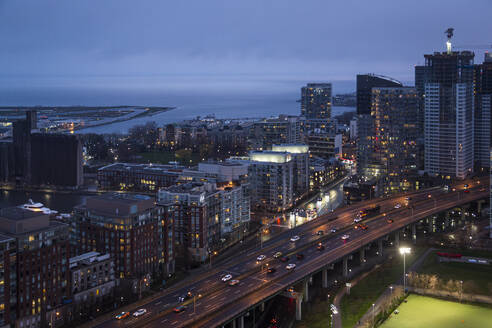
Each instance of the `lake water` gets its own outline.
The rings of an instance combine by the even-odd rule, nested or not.
[[[175,109],[149,117],[144,117],[129,121],[80,130],[81,133],[126,133],[131,126],[153,121],[160,125],[213,114],[218,118],[270,117],[281,114],[300,115],[300,105],[297,101],[300,97],[300,88],[310,81],[285,78],[269,78],[241,76],[231,77],[194,77],[181,76],[177,77],[130,77],[112,78],[108,77],[71,79],[65,78],[22,78],[12,79],[0,78],[0,106],[28,106],[42,105],[49,106],[65,106],[76,105],[99,106],[134,105],[175,107]],[[333,94],[351,92],[355,90],[355,81],[333,81]],[[332,107],[332,116],[356,109],[345,107]]]

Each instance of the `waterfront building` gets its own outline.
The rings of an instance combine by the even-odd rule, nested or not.
[[[252,191],[251,196],[251,202],[257,206],[272,211],[282,211],[288,209],[293,205],[294,197],[294,180],[293,176],[294,164],[291,154],[286,152],[264,151],[252,151],[249,155],[249,168],[250,187]]]
[[[295,116],[288,116],[282,115],[277,118],[272,118],[259,121],[254,123],[252,130],[251,143],[251,148],[258,150],[269,150],[273,144],[295,144],[301,142],[300,123],[299,117]]]
[[[74,256],[89,252],[109,253],[114,261],[116,278],[134,280],[156,273],[174,273],[174,252],[173,248],[174,226],[172,218],[166,217],[166,213],[157,206],[153,197],[135,194],[113,193],[107,193],[102,195],[87,198],[86,203],[75,207],[71,223],[71,240]]]
[[[314,119],[318,119],[323,120],[326,122],[330,120],[331,115],[332,87],[331,83],[309,83],[301,88],[301,115],[305,117],[307,120]]]
[[[0,232],[3,262],[3,281],[0,297],[3,301],[0,313],[4,315],[0,318],[6,324],[14,324],[18,327],[40,327],[47,324],[45,314],[49,311],[63,304],[71,296],[69,261],[70,254],[69,233],[68,225],[60,222],[50,220],[46,214],[17,207],[9,207],[0,210]]]
[[[473,135],[474,131],[474,114],[473,110],[474,96],[474,85],[473,81],[474,71],[473,60],[474,54],[468,51],[454,52],[450,51],[425,55],[425,67],[423,81],[425,88],[425,99],[424,103],[425,115],[424,119],[425,155],[425,171],[431,175],[439,175],[450,178],[456,177],[462,179],[466,177],[473,171],[474,155]]]
[[[160,188],[167,187],[175,184],[180,176],[187,168],[183,166],[173,165],[123,163],[114,163],[100,168],[97,173],[97,177],[100,188],[104,190],[125,190],[148,191],[156,191]]]

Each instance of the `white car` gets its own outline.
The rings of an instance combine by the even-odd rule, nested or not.
[[[401,204],[399,203],[398,203],[393,207],[396,209],[397,209],[401,208]]]
[[[355,223],[361,222],[362,220],[362,218],[358,217],[357,216],[354,220]]]
[[[267,257],[264,255],[260,255],[257,257],[257,261],[262,261]]]
[[[232,280],[232,275],[230,274],[228,274],[224,276],[220,279],[224,282],[226,282],[230,280],[231,278]]]
[[[342,240],[346,240],[349,239],[349,235],[345,234],[341,237]]]
[[[295,242],[299,240],[300,238],[300,237],[296,235],[290,238],[291,243],[292,242]]]
[[[295,268],[297,266],[295,265],[297,264],[291,263],[287,265],[286,268],[287,270],[291,270]]]
[[[331,229],[331,233],[336,233],[337,232],[337,228],[335,227]]]
[[[143,308],[141,309],[139,309],[133,313],[134,318],[135,317],[138,317],[143,315],[147,313],[147,310]]]

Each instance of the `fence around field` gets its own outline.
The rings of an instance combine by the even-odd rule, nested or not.
[[[451,298],[460,301],[472,302],[477,303],[483,303],[492,304],[492,296],[465,293],[444,291],[442,290],[434,290],[423,288],[419,288],[407,286],[407,290],[416,294],[422,295],[439,297],[444,298]]]

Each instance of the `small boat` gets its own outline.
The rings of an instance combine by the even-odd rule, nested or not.
[[[31,199],[29,199],[27,203],[21,206],[23,208],[32,211],[42,211],[43,207],[44,209],[44,204],[40,203],[36,203]]]

